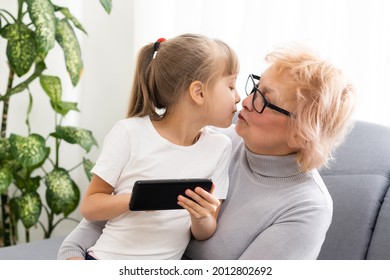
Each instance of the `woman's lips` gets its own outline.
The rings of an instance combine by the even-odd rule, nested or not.
[[[243,115],[241,110],[238,114],[238,117],[237,122],[241,122],[239,121],[246,123],[244,124],[248,124],[248,122],[247,122],[245,113],[245,111]]]

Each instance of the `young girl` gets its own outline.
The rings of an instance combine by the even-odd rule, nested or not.
[[[81,205],[81,212],[87,220],[109,220],[96,244],[89,249],[87,258],[96,259],[180,259],[192,235],[195,239],[204,240],[213,235],[216,229],[216,218],[219,208],[219,200],[226,197],[228,186],[228,168],[231,149],[230,139],[204,126],[228,127],[231,123],[237,104],[240,100],[235,86],[238,69],[238,59],[232,49],[223,42],[194,34],[185,34],[168,40],[161,39],[142,48],[138,57],[127,119],[119,121],[106,137],[101,153],[92,171],[94,175]],[[187,210],[143,211],[129,211],[129,203],[134,182],[143,179],[190,178],[196,177],[211,178],[215,186],[213,196],[200,188],[185,191],[196,203],[182,196],[178,196],[178,204]]]

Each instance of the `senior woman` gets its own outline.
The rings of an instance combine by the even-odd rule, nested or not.
[[[270,65],[261,76],[249,75],[246,86],[247,97],[243,100],[236,124],[223,132],[231,138],[233,145],[229,175],[230,185],[227,198],[222,204],[219,214],[217,231],[212,237],[204,241],[191,240],[183,258],[196,259],[316,259],[319,253],[332,219],[332,200],[317,170],[327,165],[335,149],[342,141],[349,129],[351,122],[350,118],[354,103],[354,89],[345,79],[342,73],[330,63],[301,47],[294,46],[275,50],[266,56],[266,60]],[[85,249],[94,243],[100,234],[104,223],[94,223],[83,220],[64,241],[58,255],[58,259],[84,258]]]

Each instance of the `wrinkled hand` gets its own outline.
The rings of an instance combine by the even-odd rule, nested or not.
[[[186,190],[185,194],[192,199],[190,199],[185,197],[181,195],[178,198],[178,204],[188,211],[190,214],[192,219],[200,219],[207,218],[214,215],[220,204],[220,202],[215,196],[200,187],[195,188],[195,192],[191,190]]]

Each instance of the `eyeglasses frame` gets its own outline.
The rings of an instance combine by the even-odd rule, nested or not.
[[[252,98],[252,105],[254,109],[257,113],[262,114],[266,107],[281,113],[289,117],[293,114],[288,111],[269,102],[264,95],[259,89],[255,82],[255,80],[256,80],[260,81],[261,77],[257,75],[251,74],[249,74],[246,84],[247,84],[250,78],[253,84],[253,87],[250,93],[246,92],[246,96],[252,95],[250,94],[255,93],[254,95]],[[255,100],[256,99],[259,93],[263,100],[264,104],[263,108],[259,111],[255,108],[254,104]],[[255,91],[257,91],[258,94],[256,94]]]

